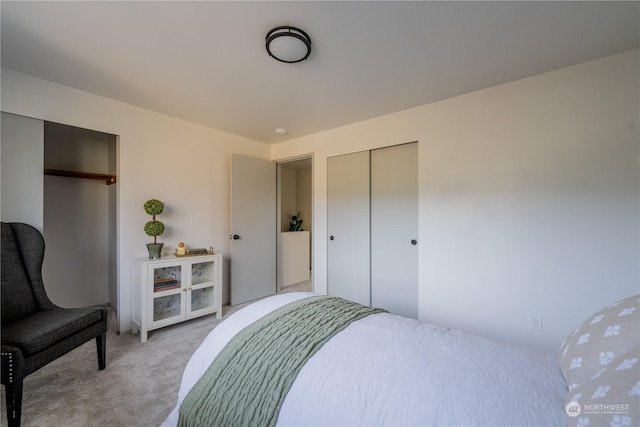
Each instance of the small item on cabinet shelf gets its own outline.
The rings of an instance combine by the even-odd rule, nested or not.
[[[182,256],[186,255],[186,252],[187,250],[185,246],[184,242],[179,242],[178,246],[176,250],[176,255],[178,256]]]
[[[214,255],[213,247],[208,248],[210,249],[202,248],[198,248],[188,249],[185,247],[180,247],[176,248],[175,255],[178,257],[190,256],[205,255]],[[180,242],[180,244],[184,243]]]
[[[180,284],[177,280],[173,279],[174,280],[160,281],[154,281],[154,292],[158,292],[180,288]]]
[[[154,280],[154,292],[157,292],[166,290],[175,289],[180,287],[180,284],[177,279],[173,278],[165,278],[163,279],[158,279]]]
[[[186,252],[187,255],[203,255],[208,254],[208,250],[205,248],[195,248],[191,249],[187,249]]]

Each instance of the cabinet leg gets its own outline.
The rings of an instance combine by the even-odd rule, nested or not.
[[[147,331],[142,329],[140,329],[140,339],[141,343],[143,343],[147,342]]]
[[[218,310],[216,313],[216,319],[222,319],[222,310]]]

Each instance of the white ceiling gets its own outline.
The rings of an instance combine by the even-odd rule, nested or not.
[[[15,2],[1,1],[1,66],[97,94],[270,144],[360,121],[631,49],[640,46],[640,2],[567,2],[281,1],[209,1]],[[310,34],[313,50],[308,60],[295,64],[281,64],[268,56],[264,47],[266,32],[278,25],[294,25]],[[286,128],[288,135],[276,135],[275,128]]]

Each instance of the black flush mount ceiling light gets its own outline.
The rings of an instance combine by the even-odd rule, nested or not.
[[[311,41],[309,36],[303,31],[297,28],[289,26],[280,26],[268,31],[266,38],[266,49],[269,55],[280,62],[291,63],[296,63],[307,59],[311,52]]]

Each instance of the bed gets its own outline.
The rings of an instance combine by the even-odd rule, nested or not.
[[[269,333],[265,322],[288,321],[304,332],[324,334],[335,326],[325,315],[333,310],[328,304],[345,304],[344,300],[301,292],[276,295],[257,302],[234,313],[214,329],[192,356],[184,372],[176,405],[162,426],[244,425],[319,426],[382,425],[405,426],[489,426],[638,425],[640,383],[638,369],[639,296],[630,297],[591,316],[566,339],[557,356],[398,316],[368,308],[314,344],[302,343],[298,336],[289,339],[304,350],[299,352],[292,347],[275,354],[265,348],[285,349],[278,341],[294,327],[280,325]],[[304,311],[296,320],[282,319],[314,304],[321,318]],[[273,371],[288,363],[292,364],[284,374]],[[231,374],[238,367],[257,370]],[[243,347],[250,340],[261,347]],[[607,387],[608,397],[598,395]],[[349,311],[338,305],[335,312]]]

